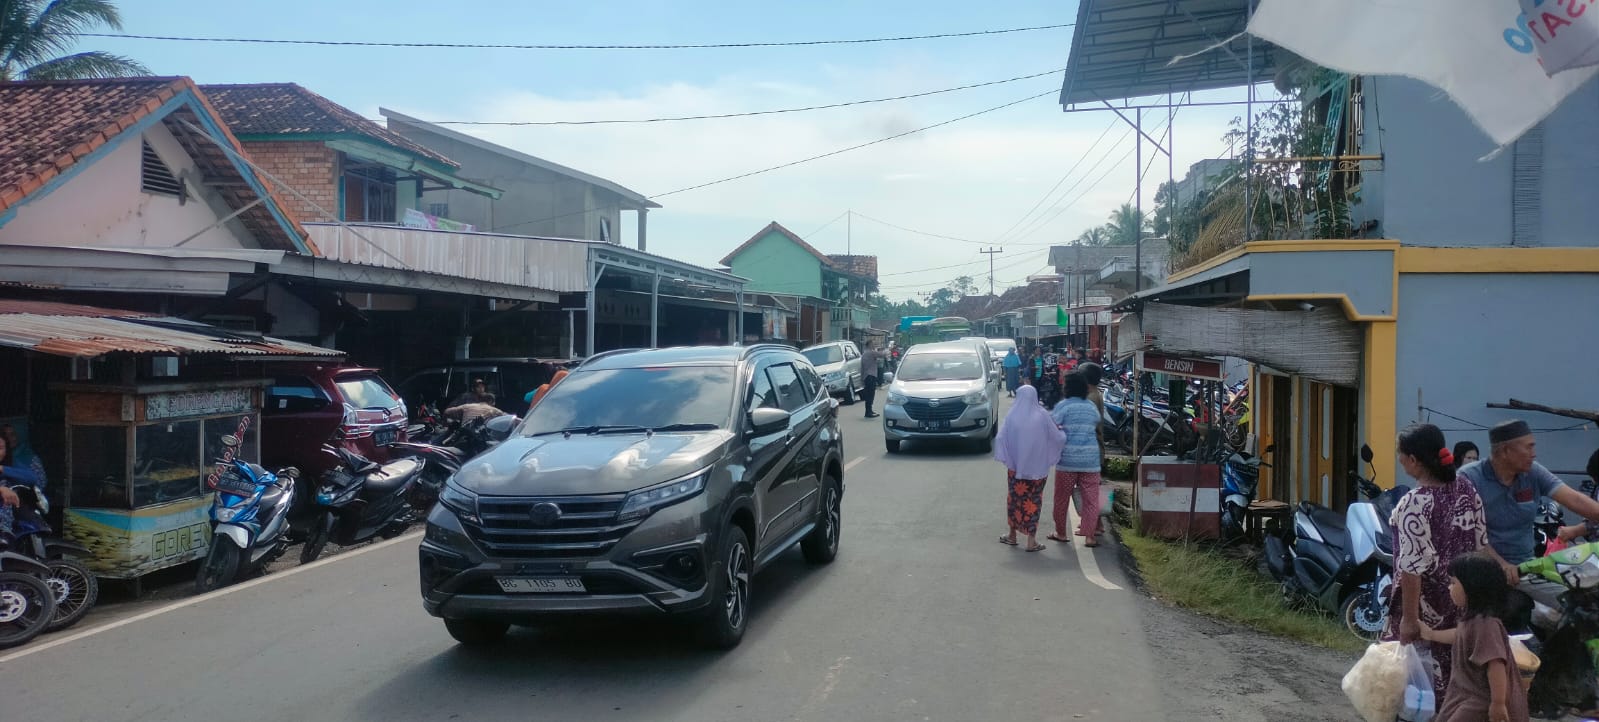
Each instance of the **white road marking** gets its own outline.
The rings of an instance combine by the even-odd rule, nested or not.
[[[824,675],[822,682],[813,691],[810,697],[793,719],[798,720],[804,719],[808,714],[827,701],[840,680],[841,673],[851,658],[847,656],[840,656]]]
[[[284,579],[314,569],[409,541],[414,542],[424,534],[419,530],[402,536],[343,553],[203,594],[183,599],[142,613],[45,642],[28,646],[0,657],[1,664],[77,641],[108,631],[278,580]]]
[[[847,472],[862,462],[868,457],[862,456],[850,461],[845,466],[843,470]]]
[[[1101,572],[1094,554],[1094,549],[1088,547],[1084,544],[1085,539],[1072,544],[1081,569],[1086,579],[1091,583],[1103,589],[1115,591],[1123,589],[1105,578]],[[1074,503],[1068,514],[1072,528],[1080,528],[1081,521]]]

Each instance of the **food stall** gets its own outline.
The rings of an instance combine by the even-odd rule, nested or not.
[[[132,580],[150,572],[203,557],[209,545],[211,492],[207,480],[227,450],[221,440],[224,435],[236,435],[244,442],[234,455],[258,462],[260,446],[259,417],[265,379],[173,383],[143,383],[125,386],[63,383],[52,386],[66,397],[65,537],[89,548],[94,555],[87,565],[100,577]]]

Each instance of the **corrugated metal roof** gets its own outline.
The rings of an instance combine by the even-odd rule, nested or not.
[[[340,351],[268,337],[243,334],[183,319],[164,317],[144,317],[128,312],[60,304],[39,304],[35,302],[5,302],[0,309],[26,304],[37,304],[44,313],[20,313],[0,311],[0,346],[21,348],[59,356],[90,358],[113,353],[179,355],[215,353],[246,356],[338,357],[344,354]]]
[[[1244,0],[1081,0],[1060,101],[1063,106],[1238,86],[1270,81],[1280,52],[1272,44],[1256,38],[1252,42],[1241,34],[1248,23],[1250,3]],[[1173,65],[1174,57],[1197,54]]]
[[[460,232],[365,224],[306,224],[307,231],[317,244],[322,258],[348,263],[414,271],[563,293],[587,291],[588,246],[586,242],[478,232]]]

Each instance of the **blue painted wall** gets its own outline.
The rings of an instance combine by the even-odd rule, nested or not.
[[[1351,210],[1356,222],[1374,218],[1381,222],[1376,235],[1412,245],[1439,246],[1507,245],[1511,242],[1512,152],[1508,149],[1491,160],[1478,161],[1496,148],[1456,105],[1433,87],[1411,79],[1387,76],[1365,79],[1365,134],[1361,152],[1386,155],[1380,172],[1365,174],[1360,203]],[[1570,96],[1558,110],[1544,121],[1541,246],[1599,246],[1599,204],[1592,201],[1592,189],[1599,185],[1599,143],[1593,143],[1593,119],[1599,112],[1599,86],[1591,83]]]
[[[1599,443],[1599,429],[1576,420],[1540,413],[1487,409],[1484,404],[1512,399],[1587,410],[1599,409],[1599,340],[1599,277],[1582,274],[1407,274],[1400,277],[1396,419],[1399,428],[1416,421],[1426,421],[1444,428],[1450,441],[1471,440],[1487,451],[1487,431],[1469,429],[1474,425],[1489,426],[1504,419],[1524,419],[1537,430],[1576,426],[1577,430],[1538,433],[1538,459],[1549,468],[1581,470]],[[1471,423],[1417,411],[1418,389],[1424,405]]]
[[[1287,253],[1255,253],[1250,256],[1250,294],[1285,294],[1346,293],[1358,312],[1363,315],[1387,316],[1393,312],[1393,251],[1326,251]]]

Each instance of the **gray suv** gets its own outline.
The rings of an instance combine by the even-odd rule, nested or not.
[[[694,617],[708,645],[726,649],[737,644],[745,633],[754,574],[796,543],[811,563],[829,563],[838,551],[844,478],[837,405],[806,357],[782,345],[705,347],[613,352],[592,357],[549,391],[508,440],[463,466],[447,483],[429,516],[419,554],[421,590],[426,611],[443,619],[450,634],[463,645],[486,644],[501,638],[511,624],[537,624],[575,614],[664,614]]]

